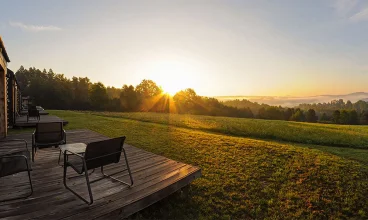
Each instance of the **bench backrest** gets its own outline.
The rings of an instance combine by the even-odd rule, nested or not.
[[[38,143],[57,143],[63,140],[64,139],[63,128],[63,123],[61,122],[50,122],[46,123],[37,123],[36,127],[35,136],[35,142]]]
[[[94,142],[88,144],[86,148],[85,157],[87,168],[87,170],[96,168],[110,164],[117,163],[119,162],[121,153],[123,148],[124,142],[126,138],[124,135],[123,137],[115,138],[102,141]]]

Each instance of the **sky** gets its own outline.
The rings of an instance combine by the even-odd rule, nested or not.
[[[185,88],[192,88],[201,96],[244,96],[248,95],[271,96],[309,96],[327,94],[343,94],[355,92],[367,92],[368,72],[368,1],[364,0],[256,0],[252,1],[242,0],[204,1],[198,0],[136,1],[50,0],[14,0],[10,1],[0,0],[1,9],[0,18],[0,32],[10,59],[9,68],[15,71],[22,65],[27,68],[52,69],[57,73],[62,73],[67,77],[77,76],[90,78],[92,82],[101,82],[108,86],[120,87],[125,84],[137,85],[144,79],[152,79],[166,91],[172,93]]]

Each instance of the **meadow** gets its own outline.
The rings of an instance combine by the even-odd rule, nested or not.
[[[197,115],[163,114],[165,113],[129,113],[107,112],[86,112],[88,113],[103,116],[122,118],[136,120],[144,122],[149,122],[175,126],[178,127],[214,132],[228,135],[266,139],[282,140],[283,141],[310,144],[324,145],[368,149],[368,126],[346,125],[322,124],[272,120],[264,120],[241,118],[218,117]]]
[[[288,219],[303,218],[323,219],[350,218],[363,219],[368,218],[368,165],[366,148],[368,148],[367,136],[364,132],[368,128],[361,126],[321,125],[290,122],[183,115],[173,115],[149,113],[108,113],[61,111],[50,111],[51,113],[69,121],[66,129],[87,128],[111,137],[126,135],[128,144],[186,163],[198,166],[202,169],[202,177],[191,183],[185,190],[178,192],[130,217],[136,219],[156,218],[187,219]]]

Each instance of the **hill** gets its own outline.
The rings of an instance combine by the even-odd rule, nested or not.
[[[349,100],[352,102],[356,102],[360,100],[368,100],[368,92],[358,92],[354,93],[338,95],[327,95],[311,96],[303,97],[281,96],[220,96],[214,97],[221,101],[227,101],[231,100],[240,99],[238,100],[246,99],[252,102],[262,103],[275,106],[279,106],[280,105],[284,107],[294,107],[298,105],[303,103],[307,104],[320,103],[329,102],[333,100],[343,99],[344,100]]]

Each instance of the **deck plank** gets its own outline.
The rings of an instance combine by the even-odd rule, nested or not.
[[[126,144],[125,145],[135,184],[132,188],[106,178],[101,178],[101,173],[97,170],[90,176],[91,180],[99,180],[91,185],[94,198],[94,202],[90,207],[64,188],[62,181],[62,169],[57,163],[59,153],[58,149],[52,148],[39,149],[33,164],[32,179],[35,193],[29,198],[0,203],[0,218],[13,219],[93,219],[100,218],[119,219],[133,214],[158,201],[183,187],[202,175],[199,168],[169,159]],[[28,192],[27,177],[24,173],[0,179],[0,197],[4,198],[22,195]],[[67,142],[71,143],[96,141],[107,139],[107,137],[89,130],[81,129],[82,130],[67,131]],[[105,173],[116,173],[115,176],[124,180],[128,180],[128,171],[118,172],[125,168],[123,156],[120,163],[105,167]],[[84,196],[88,195],[84,177],[77,177],[69,180],[68,184]],[[0,145],[0,155],[10,151],[16,151],[20,149],[18,145],[9,143]],[[31,133],[11,134],[5,139],[24,139],[31,144]],[[75,176],[71,169],[68,172],[68,176]]]
[[[49,113],[48,112],[44,110],[41,110],[39,111],[40,115],[49,115]],[[21,110],[20,113],[20,115],[27,115],[28,114],[28,110]]]
[[[14,127],[35,127],[37,123],[54,122],[63,122],[64,125],[68,124],[68,121],[66,121],[56,116],[52,115],[40,115],[40,121],[39,121],[32,117],[28,119],[30,120],[27,123],[27,117],[28,116],[22,115],[18,117],[17,117],[15,121]]]

